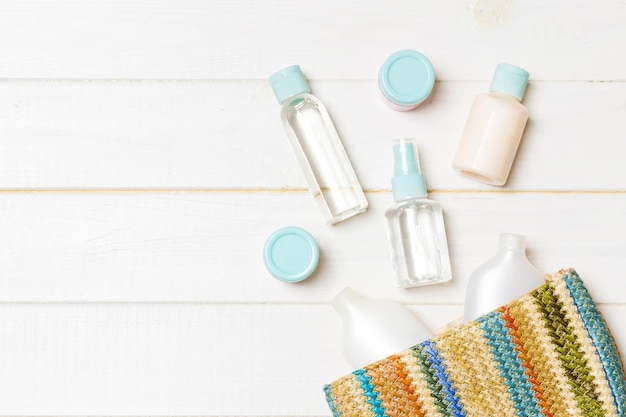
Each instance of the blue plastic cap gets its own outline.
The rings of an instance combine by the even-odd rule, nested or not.
[[[431,94],[435,81],[435,75],[433,67],[431,63],[425,55],[413,50],[401,50],[391,55],[383,64],[379,72],[379,86],[384,96],[392,102],[401,106],[414,106],[424,101]]]
[[[392,189],[394,200],[397,202],[415,198],[423,198],[427,196],[427,191],[423,175],[420,170],[417,152],[412,139],[403,139],[395,140],[393,145],[394,163],[394,176],[392,179]]]
[[[290,226],[279,229],[268,238],[264,248],[264,262],[267,269],[271,275],[280,280],[286,282],[293,283],[301,281],[309,277],[315,270],[319,261],[319,248],[317,243],[311,234],[302,228]]]
[[[514,65],[503,63],[498,64],[494,75],[491,82],[489,91],[501,92],[512,96],[521,101],[524,95],[529,79],[529,73],[525,70]]]
[[[269,81],[279,104],[283,104],[288,99],[302,93],[310,93],[310,88],[299,66],[297,65],[293,65],[279,71],[271,76],[270,76]]]

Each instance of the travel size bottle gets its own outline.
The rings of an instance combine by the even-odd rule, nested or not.
[[[394,176],[392,180],[392,189],[395,205],[388,209],[385,214],[394,274],[396,286],[406,288],[441,283],[451,279],[451,270],[442,210],[438,202],[427,199],[427,192],[423,176],[419,168],[417,151],[412,139],[403,139],[394,140],[393,148],[394,160]]]
[[[458,172],[472,179],[491,185],[500,186],[506,183],[515,156],[528,118],[528,110],[521,102],[527,86],[529,75],[524,69],[508,64],[499,64],[492,79],[489,92],[477,95],[473,103],[454,159],[453,166]]]
[[[499,248],[496,255],[478,267],[470,276],[466,296],[464,315],[464,321],[471,321],[504,305],[545,284],[542,274],[528,261],[525,252],[525,236],[517,234],[501,233],[499,240]]]
[[[343,355],[354,368],[360,368],[398,352],[411,347],[431,337],[432,333],[412,312],[403,305],[392,300],[372,299],[367,299],[354,292],[351,288],[345,287],[332,301],[332,305],[342,319],[342,325],[341,343]]]
[[[368,205],[366,198],[333,123],[325,107],[319,99],[310,93],[310,88],[299,66],[295,65],[286,68],[271,76],[269,80],[278,101],[282,106],[281,117],[284,129],[303,171],[309,189],[322,215],[328,224],[333,224],[365,211]]]

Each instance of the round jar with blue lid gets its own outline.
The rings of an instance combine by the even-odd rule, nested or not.
[[[319,259],[319,247],[313,236],[307,231],[301,228],[292,226],[288,226],[277,230],[267,239],[264,249],[263,255],[265,267],[272,276],[284,282],[294,283],[299,282],[307,278],[314,272],[317,267]]]
[[[386,103],[395,110],[402,111],[410,111],[420,106],[429,96],[433,89],[435,81],[435,76],[434,69],[429,59],[418,51],[406,49],[398,51],[391,55],[383,64],[379,72],[378,81],[379,88]]]

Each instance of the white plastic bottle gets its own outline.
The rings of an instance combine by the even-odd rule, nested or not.
[[[334,125],[325,107],[319,99],[310,93],[310,88],[299,66],[295,65],[286,68],[271,76],[269,80],[277,99],[282,106],[281,118],[285,132],[296,155],[309,189],[326,223],[333,224],[365,211],[368,205],[366,198]]]
[[[528,110],[521,102],[527,86],[529,75],[524,69],[508,64],[499,64],[493,77],[488,94],[484,93],[476,96],[467,119],[454,159],[453,166],[459,173],[478,181],[491,185],[500,186],[506,183],[513,162],[528,118]]]
[[[355,292],[347,286],[332,301],[332,305],[342,319],[343,323],[341,339],[341,345],[344,356],[354,368],[360,368],[381,359],[417,344],[431,337],[432,333],[413,313],[400,303],[391,300],[375,299],[366,299]]]
[[[442,209],[438,202],[428,199],[424,178],[420,170],[417,150],[412,139],[401,138],[394,141],[393,147],[394,159],[394,176],[392,180],[392,188],[395,204],[385,212],[390,251],[396,286],[406,288],[441,283],[451,280],[451,269]]]
[[[499,240],[499,248],[496,255],[475,269],[469,279],[466,295],[464,318],[466,322],[471,321],[504,305],[541,286],[545,283],[541,273],[528,261],[525,252],[525,236],[517,234],[501,233]]]

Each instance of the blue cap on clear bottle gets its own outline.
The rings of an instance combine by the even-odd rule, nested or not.
[[[279,104],[283,104],[286,100],[299,94],[311,92],[309,85],[299,65],[292,65],[281,70],[270,76],[269,81]]]
[[[392,179],[392,189],[394,200],[397,202],[415,198],[422,198],[427,196],[427,191],[423,175],[420,169],[417,151],[412,139],[401,138],[394,141],[393,147],[394,163],[394,175]]]
[[[281,106],[281,119],[285,133],[299,162],[310,192],[320,212],[328,224],[335,224],[365,211],[368,205],[366,198],[338,133],[324,104],[310,92],[309,85],[298,65],[292,65],[281,70],[270,76],[269,81],[276,97]]]
[[[392,264],[396,286],[405,288],[439,283],[451,280],[451,271],[442,209],[438,202],[428,199],[424,178],[420,170],[416,150],[412,139],[396,139],[393,146],[394,164],[394,175],[392,179],[392,192],[396,203],[385,212]]]

